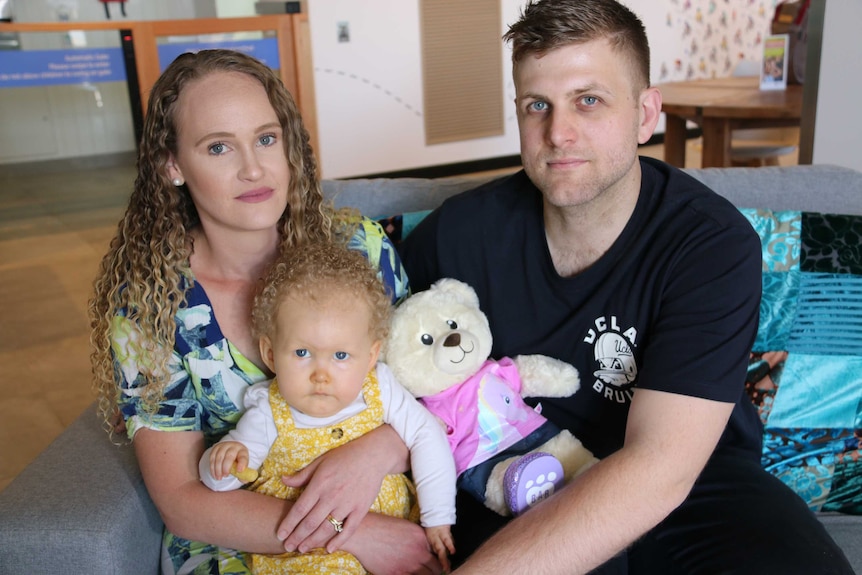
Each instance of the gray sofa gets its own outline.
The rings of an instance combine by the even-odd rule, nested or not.
[[[110,443],[91,407],[0,493],[0,575],[35,574],[153,574],[158,572],[162,523],[144,487],[131,446],[117,446]],[[782,168],[741,168],[693,170],[689,172],[739,206],[852,214],[862,214],[862,173],[829,165]],[[461,177],[432,180],[412,179],[325,181],[325,191],[337,204],[355,206],[368,216],[377,217],[432,208],[448,196],[478,184],[481,179]],[[862,573],[862,515],[820,514],[823,522],[845,551],[857,571]]]

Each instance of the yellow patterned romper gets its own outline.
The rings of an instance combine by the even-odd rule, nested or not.
[[[296,500],[302,490],[286,486],[281,481],[281,476],[299,471],[323,453],[359,437],[383,424],[383,408],[376,371],[372,369],[366,376],[362,391],[367,408],[358,414],[331,426],[311,429],[296,428],[289,407],[281,396],[275,378],[269,388],[269,399],[277,432],[277,437],[261,465],[259,478],[248,489],[284,499]],[[286,573],[321,574],[363,574],[367,573],[358,560],[351,554],[341,551],[328,554],[321,548],[303,554],[289,553],[275,556],[254,554],[252,558],[252,572],[258,575],[273,575]],[[403,474],[386,476],[371,510],[377,512],[418,522],[418,507],[413,486]]]

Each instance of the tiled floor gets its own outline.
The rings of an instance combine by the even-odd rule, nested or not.
[[[95,399],[90,386],[87,309],[92,281],[127,201],[134,179],[134,160],[127,157],[121,160],[99,158],[71,163],[10,166],[0,166],[0,366],[0,491]],[[700,163],[699,141],[691,141],[687,153],[687,165],[696,166]],[[662,157],[660,145],[641,149],[643,155]],[[781,163],[796,161],[791,157]]]

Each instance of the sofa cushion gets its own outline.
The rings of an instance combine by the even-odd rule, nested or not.
[[[862,340],[862,217],[791,211],[741,209],[761,237],[763,258],[763,296],[760,309],[760,324],[751,359],[746,389],[759,411],[765,429],[762,461],[765,467],[801,495],[813,510],[862,514]]]

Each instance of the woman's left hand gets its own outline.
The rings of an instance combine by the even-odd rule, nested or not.
[[[282,481],[288,486],[305,488],[277,529],[278,538],[283,541],[286,551],[306,552],[314,548],[326,547],[329,553],[339,549],[360,524],[378,495],[384,477],[389,474],[404,472],[408,466],[408,451],[401,439],[388,424],[324,454],[298,473],[283,477]]]

